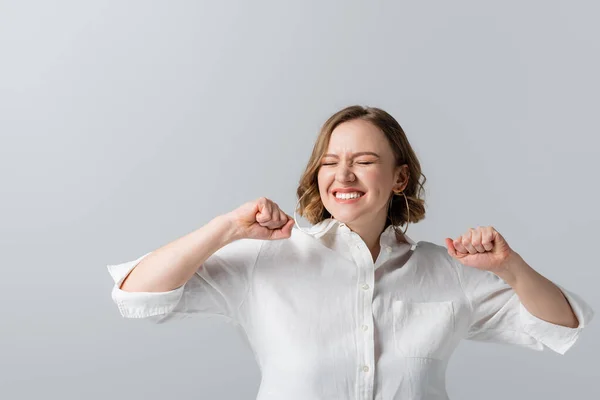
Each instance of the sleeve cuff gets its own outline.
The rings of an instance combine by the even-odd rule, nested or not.
[[[108,270],[115,283],[111,295],[113,300],[117,305],[122,316],[126,318],[143,318],[168,313],[172,311],[181,299],[184,290],[185,284],[175,289],[165,292],[129,292],[119,289],[125,279],[137,264],[152,252],[149,252],[134,260],[116,265],[107,265]]]
[[[524,331],[540,342],[559,354],[563,355],[571,348],[578,338],[583,328],[587,326],[593,317],[594,313],[590,306],[587,304],[577,295],[568,291],[560,286],[556,285],[563,292],[579,322],[579,326],[575,328],[554,324],[541,319],[530,313],[522,303],[520,303],[520,317],[523,323]]]

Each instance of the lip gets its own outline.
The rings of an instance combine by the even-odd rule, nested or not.
[[[365,192],[356,188],[336,188],[338,189],[333,189],[331,192],[334,197],[337,192],[344,193],[361,192],[364,196]]]

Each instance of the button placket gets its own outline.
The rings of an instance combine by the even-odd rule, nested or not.
[[[349,233],[348,237],[350,250],[353,254],[358,270],[359,283],[357,288],[359,301],[358,302],[359,308],[357,317],[359,321],[364,321],[357,326],[356,339],[358,343],[358,359],[363,361],[358,367],[358,373],[362,375],[358,383],[358,394],[360,398],[372,398],[374,385],[374,377],[371,371],[374,360],[374,339],[370,327],[373,321],[373,292],[374,266],[369,252],[369,256],[367,260],[366,246],[356,234]]]
[[[364,375],[363,377],[365,384],[363,393],[366,398],[371,398],[373,394],[374,382],[374,374],[370,372],[374,366],[375,358],[374,353],[375,347],[373,331],[369,328],[373,323],[373,309],[374,285],[374,272],[375,268],[370,251],[363,251],[366,247],[363,242],[357,243],[361,249],[360,260],[360,265],[363,265],[362,272],[363,280],[362,288],[364,292],[363,305],[362,325],[359,326],[362,331],[362,341],[364,348],[363,358],[364,362],[362,369]]]

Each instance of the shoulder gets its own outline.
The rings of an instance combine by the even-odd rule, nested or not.
[[[319,244],[320,239],[314,237],[298,230],[297,228],[293,228],[291,232],[291,236],[287,238],[274,240],[256,240],[261,242],[260,251],[260,258],[271,258],[283,255],[287,257],[297,254],[305,254],[309,250],[320,247]]]
[[[433,242],[425,241],[419,241],[417,245],[421,255],[429,259],[434,260],[438,262],[450,262],[453,258],[450,256],[446,247],[442,245]]]
[[[246,267],[254,263],[258,255],[266,241],[264,240],[256,239],[242,238],[231,242],[220,248],[211,255],[207,261],[222,261],[233,264],[240,264]]]
[[[446,247],[436,243],[428,241],[418,241],[417,246],[418,262],[422,267],[426,266],[430,269],[432,273],[438,274],[442,274],[448,277],[452,276],[456,278],[457,272],[457,266],[454,261],[454,259],[450,256]]]
[[[430,242],[419,242],[419,246],[423,245],[422,251],[428,259],[430,261],[438,267],[442,266],[453,272],[458,278],[462,285],[468,284],[470,282],[482,283],[486,282],[495,284],[502,280],[498,276],[488,271],[464,265],[457,259],[451,256],[445,246]]]
[[[420,259],[425,261],[423,263],[428,265],[439,274],[444,271],[454,276],[462,284],[470,282],[487,282],[496,283],[500,278],[488,271],[463,265],[460,261],[450,255],[445,245],[440,245],[432,242],[422,241],[417,244],[421,249]]]

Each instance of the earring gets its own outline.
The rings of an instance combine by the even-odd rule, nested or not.
[[[396,233],[398,233],[398,231],[396,228],[397,224],[396,224],[391,216],[391,212],[390,214],[389,211],[391,211],[391,205],[394,195],[398,195],[401,194],[404,196],[406,204],[407,210],[407,216],[406,227],[402,233],[403,236],[406,233],[410,219],[410,210],[407,198],[403,191],[401,191],[397,192],[393,190],[393,194],[390,198],[389,207],[388,206],[388,211],[389,216],[388,217],[390,220]]]
[[[306,191],[298,200],[294,209],[294,216],[295,226],[297,226],[299,230],[305,233],[310,235],[311,233],[301,227],[300,226],[297,220],[296,214],[297,214],[298,205],[299,205],[301,200],[308,192]],[[321,233],[326,229],[327,229],[327,224],[324,224],[324,225],[320,231],[315,234],[317,235]]]

